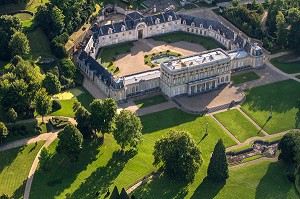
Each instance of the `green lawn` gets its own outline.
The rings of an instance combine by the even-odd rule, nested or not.
[[[103,145],[98,147],[95,142],[89,142],[85,143],[83,152],[80,156],[80,161],[69,165],[59,166],[61,159],[56,154],[54,157],[51,170],[45,173],[40,172],[36,173],[32,186],[31,199],[39,198],[42,194],[45,199],[50,198],[66,198],[67,195],[71,198],[94,198],[97,190],[101,193],[103,198],[108,188],[112,191],[114,185],[127,188],[153,171],[159,169],[152,165],[153,159],[152,153],[155,141],[168,132],[170,128],[185,129],[191,133],[201,150],[205,162],[197,176],[198,181],[205,176],[209,158],[215,144],[219,138],[223,138],[224,142],[227,147],[236,144],[211,117],[199,117],[195,115],[190,115],[176,108],[142,116],[141,120],[144,127],[143,132],[142,141],[139,146],[137,154],[128,150],[123,154],[119,151],[120,147],[116,143],[111,134],[105,135],[105,139]],[[204,134],[206,123],[209,123],[209,135],[200,142]],[[177,191],[176,187],[169,186],[169,189],[173,189]],[[55,146],[50,146],[52,151],[54,151]]]
[[[29,42],[31,50],[30,54],[31,58],[35,60],[41,56],[43,57],[50,58],[48,57],[54,58],[54,56],[51,51],[50,47],[50,43],[46,35],[40,27],[38,27],[28,32],[27,35]]]
[[[270,84],[254,88],[246,91],[246,101],[242,105],[242,110],[261,126],[267,133],[272,134],[295,128],[299,125],[299,112],[296,106],[296,100],[300,98],[300,83],[293,80],[287,80],[279,82]],[[269,120],[268,120],[270,113],[270,108],[272,105],[273,117]],[[295,118],[298,117],[298,119]]]
[[[108,68],[108,71],[113,71],[115,75],[116,74],[120,71],[117,68],[117,67],[114,62],[115,61],[117,56],[120,55],[124,54],[129,53],[131,48],[133,47],[133,43],[131,42],[125,42],[127,43],[123,43],[109,46],[110,47],[104,47],[104,48],[99,50],[99,52],[97,56],[97,59],[101,58],[101,62],[104,62],[106,67]]]
[[[300,61],[290,62],[287,63],[287,61],[292,60],[299,57],[299,55],[293,54],[289,54],[291,55],[286,55],[279,57],[271,59],[271,63],[276,67],[284,72],[289,74],[298,73],[300,72]]]
[[[26,146],[8,150],[0,152],[0,185],[1,183],[0,190],[0,195],[5,193],[9,195],[9,197],[17,198],[21,198],[23,197],[26,181],[29,171],[36,156],[39,150],[44,143],[45,142],[38,142],[37,147],[34,143]]]
[[[189,33],[177,32],[175,33],[166,34],[159,36],[153,37],[154,40],[161,41],[168,43],[173,43],[175,42],[184,41],[201,45],[206,49],[209,50],[217,48],[221,48],[224,49],[224,47],[219,43],[213,39],[209,37],[202,36]]]
[[[25,2],[27,3],[20,3],[16,4],[14,3],[2,5],[0,7],[0,15],[14,12],[21,10],[28,10],[34,12],[38,11],[37,10],[37,7],[46,3],[50,1],[48,0],[29,0]]]
[[[289,182],[286,176],[285,167],[280,163],[274,163],[269,161],[265,161],[256,164],[250,165],[246,167],[230,170],[229,175],[230,176],[226,183],[217,184],[213,183],[206,179],[196,179],[192,184],[188,185],[170,180],[162,176],[151,181],[137,189],[134,193],[135,197],[140,197],[144,199],[152,199],[156,198],[165,199],[173,198],[200,199],[205,198],[228,199],[250,198],[263,199],[292,199],[299,198],[299,195],[294,188],[293,183]]]
[[[154,63],[152,62],[156,60],[151,61],[153,60],[151,60],[153,56],[163,55],[167,56],[170,55],[178,57],[182,57],[183,56],[179,53],[168,50],[167,51],[163,51],[155,53],[145,55],[144,58],[144,63],[149,66],[151,67],[155,67],[155,66],[160,64],[162,61],[161,62],[157,61],[157,63]]]
[[[55,116],[62,116],[71,117],[75,117],[75,113],[73,111],[72,106],[73,108],[73,104],[76,100],[76,99],[88,110],[90,110],[89,107],[90,104],[94,99],[91,95],[85,88],[81,86],[82,87],[78,87],[66,90],[66,91],[77,92],[76,90],[79,90],[81,94],[78,95],[71,99],[65,100],[60,100],[62,107],[61,109],[57,110],[55,110],[51,113],[48,115]]]
[[[156,95],[158,96],[154,96],[149,98],[139,100],[135,100],[134,103],[140,108],[144,108],[150,106],[152,106],[158,104],[163,103],[168,101],[165,97],[161,95]]]
[[[222,123],[225,127],[228,130],[241,142],[245,142],[248,138],[256,136],[263,136],[265,135],[258,130],[244,115],[237,109],[233,109],[231,110],[215,114],[214,117]]]
[[[237,75],[233,75],[231,76],[231,80],[234,84],[238,84],[251,81],[256,80],[260,78],[259,75],[258,75],[254,72],[248,72],[241,74]]]

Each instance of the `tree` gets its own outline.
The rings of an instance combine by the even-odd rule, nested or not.
[[[91,138],[92,134],[93,136],[93,131],[91,121],[91,116],[90,112],[86,110],[83,106],[80,105],[77,109],[75,113],[75,118],[77,123],[77,127],[78,129],[82,134],[84,138]]]
[[[44,116],[51,112],[52,108],[52,102],[51,98],[47,93],[45,89],[41,89],[36,93],[35,104],[36,110],[38,114],[42,116],[42,121],[44,124]]]
[[[9,15],[1,15],[0,18],[0,42],[0,50],[1,48],[0,55],[0,59],[6,60],[10,60],[11,58],[11,54],[8,46],[9,42],[10,41],[13,34],[17,31],[21,31],[22,29],[22,24],[19,18]]]
[[[74,161],[78,160],[79,155],[82,149],[83,139],[83,137],[79,130],[73,125],[71,124],[67,124],[62,131],[58,133],[58,137],[59,139],[58,144],[56,148],[57,152],[62,154],[64,155],[72,161]]]
[[[79,108],[80,106],[81,108],[81,103],[76,100],[73,104],[73,107],[72,108],[75,113]]]
[[[137,115],[136,113],[132,112],[129,110],[123,110],[117,115],[115,123],[115,128],[113,132],[114,137],[118,144],[121,146],[122,150],[124,150],[125,146],[129,145],[132,147],[136,148],[142,134],[141,135],[142,125],[140,119]]]
[[[285,18],[282,12],[280,10],[276,16],[276,26],[277,30],[276,34],[277,38],[277,44],[280,45],[285,45],[287,40],[287,36],[286,32],[287,32],[285,24],[286,22],[285,23]]]
[[[119,195],[120,197],[119,193],[118,188],[115,186],[110,197],[110,199],[119,199]]]
[[[4,137],[5,139],[8,134],[8,130],[4,123],[2,122],[0,122],[0,132],[1,144]]]
[[[11,57],[18,55],[24,58],[26,56],[29,54],[30,50],[29,42],[25,34],[21,32],[15,32],[10,41],[9,42],[8,46],[11,54]]]
[[[42,81],[42,85],[46,90],[49,94],[53,95],[59,93],[61,90],[61,85],[59,81],[58,77],[53,74],[48,72],[46,75],[45,79]]]
[[[210,180],[214,182],[220,182],[227,181],[225,180],[229,177],[228,170],[228,165],[225,151],[225,147],[222,140],[220,138],[215,146],[213,153],[210,159],[210,161],[207,172],[207,175]]]
[[[70,78],[73,79],[75,75],[76,70],[77,70],[75,65],[74,64],[71,60],[72,59],[67,58],[66,59],[62,59],[60,62],[61,69],[63,73],[63,74],[66,78]]]
[[[278,159],[283,161],[288,164],[291,164],[296,162],[294,158],[295,158],[297,149],[300,145],[300,143],[296,143],[300,140],[300,132],[291,130],[292,131],[290,131],[282,137],[278,145],[278,150],[279,148],[280,152]]]
[[[43,147],[40,154],[39,159],[39,163],[41,170],[45,170],[44,171],[48,169],[49,168],[48,164],[52,156],[48,148],[44,147]]]
[[[91,111],[91,115],[92,127],[95,132],[101,132],[104,138],[104,133],[109,133],[112,129],[112,127],[117,110],[117,105],[114,99],[110,98],[107,98],[103,101],[99,99],[95,99],[90,105]]]
[[[6,114],[6,120],[10,123],[15,123],[17,119],[18,115],[17,114],[13,108],[9,108],[7,113]]]
[[[167,174],[177,177],[185,179],[189,181],[193,180],[195,175],[202,163],[202,159],[200,150],[197,147],[194,141],[190,135],[187,131],[174,130],[170,130],[166,137],[163,137],[155,143],[153,155],[154,155],[154,160],[153,165],[158,166],[162,162],[162,167]]]
[[[124,188],[123,187],[119,196],[119,199],[130,199],[130,198]]]
[[[233,6],[236,7],[239,5],[240,1],[241,0],[233,0],[232,3]]]

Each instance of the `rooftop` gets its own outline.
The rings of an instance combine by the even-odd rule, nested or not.
[[[242,50],[238,50],[236,51],[232,51],[228,52],[228,54],[231,58],[232,59],[238,59],[246,57],[249,55],[246,51]]]
[[[165,62],[161,63],[161,67],[165,67],[169,69],[169,70],[173,70],[190,69],[194,67],[203,67],[217,63],[222,62],[226,62],[230,60],[230,57],[224,50],[220,49],[216,49],[211,51],[206,51],[201,53],[190,56],[185,57],[180,59],[180,58],[167,62]]]
[[[146,81],[150,79],[159,78],[160,76],[160,70],[159,69],[155,70],[147,71],[131,75],[125,76],[125,81],[126,85],[128,85],[140,82],[141,81]]]

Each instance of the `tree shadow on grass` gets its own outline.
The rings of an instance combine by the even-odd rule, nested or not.
[[[140,117],[141,121],[143,125],[143,134],[146,134],[158,131],[163,129],[170,128],[176,126],[196,120],[199,116],[200,115],[194,115],[186,113],[179,109],[175,108],[171,109],[170,109],[159,112],[153,113],[148,114]]]
[[[289,111],[296,106],[296,101],[300,96],[300,92],[298,92],[300,88],[300,83],[293,80],[287,80],[283,81],[269,84],[251,89],[246,91],[247,95],[247,98],[244,104],[248,104],[250,111],[269,111],[271,105],[274,112],[283,113]]]
[[[226,181],[219,183],[214,183],[210,181],[209,180],[207,177],[205,177],[200,185],[198,186],[193,195],[191,198],[191,199],[195,199],[204,198],[209,199],[213,198],[218,195],[218,194],[223,187],[225,186],[226,182]]]
[[[25,147],[21,147],[17,148],[11,149],[1,152],[0,153],[0,160],[1,158],[0,165],[0,173],[8,166],[9,166],[14,162],[17,157],[19,153],[23,153],[23,151]]]
[[[23,198],[24,193],[27,180],[28,179],[24,180],[22,184],[20,185],[18,189],[15,190],[10,198],[17,198],[15,199],[19,198]]]
[[[296,114],[295,121],[296,119],[295,126],[296,128],[300,128],[300,110],[298,110],[298,112]]]
[[[98,191],[100,195],[104,195],[107,191],[110,186],[120,173],[123,169],[128,161],[132,158],[137,154],[137,150],[132,150],[124,151],[118,150],[113,153],[113,154],[111,158],[107,163],[105,166],[99,168],[90,175],[80,186],[72,195],[68,195],[67,198],[79,198],[81,199],[96,198],[96,192]]]
[[[162,173],[161,175],[148,182],[147,184],[143,185],[134,191],[133,195],[137,198],[158,199],[180,199],[184,198],[187,194],[188,192],[187,188],[188,182],[186,181],[171,178],[166,175]]]
[[[84,141],[83,146],[83,150],[79,156],[78,161],[71,163],[68,159],[64,158],[64,156],[57,153],[52,157],[48,164],[50,168],[46,171],[43,171],[40,169],[36,171],[31,189],[30,198],[40,198],[41,194],[47,193],[46,195],[42,195],[44,199],[49,198],[53,198],[61,194],[66,188],[70,187],[77,177],[78,174],[87,169],[87,166],[91,163],[96,160],[97,157],[100,152],[99,148],[102,143],[101,138],[97,138],[100,140],[90,140]]]
[[[281,199],[288,198],[289,196],[289,192],[291,192],[291,189],[295,189],[293,183],[289,181],[286,175],[286,171],[285,168],[283,164],[278,162],[274,162],[276,163],[270,163],[268,167],[268,169],[263,177],[261,178],[256,190],[255,198],[257,199],[274,198],[278,199],[283,198]]]

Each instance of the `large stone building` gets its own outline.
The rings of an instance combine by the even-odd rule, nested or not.
[[[160,90],[168,96],[171,97],[182,94],[194,95],[193,94],[215,89],[221,84],[230,82],[230,73],[245,67],[257,68],[264,64],[264,56],[261,48],[256,44],[251,43],[249,38],[245,38],[239,33],[235,32],[220,22],[185,15],[177,14],[172,11],[168,11],[164,13],[144,17],[139,12],[134,12],[125,16],[124,21],[102,26],[95,24],[90,30],[94,33],[86,41],[78,57],[79,68],[109,97],[111,97],[118,101],[122,101],[128,98]],[[99,63],[95,59],[100,48],[114,44],[146,38],[176,31],[181,31],[213,38],[225,47],[228,51],[217,49],[185,57],[161,64],[161,68],[157,70],[147,71],[122,77],[116,78],[110,73]]]

